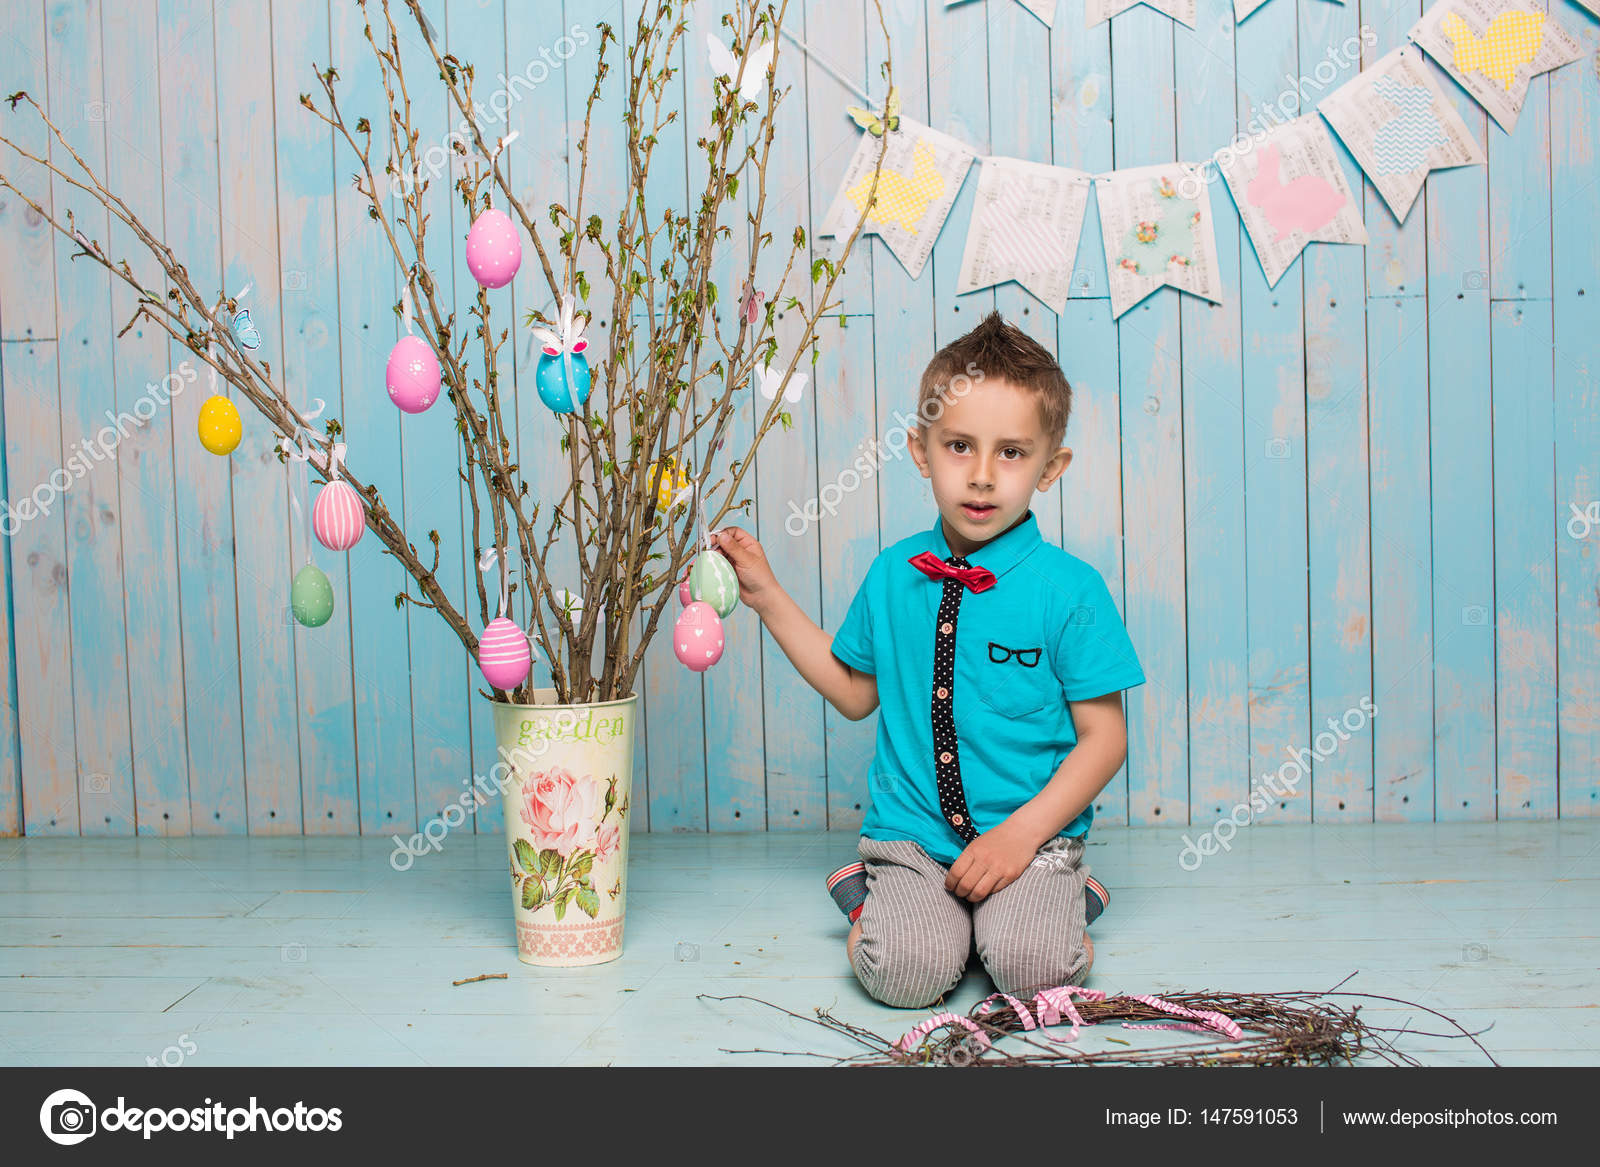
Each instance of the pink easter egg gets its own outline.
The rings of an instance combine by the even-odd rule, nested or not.
[[[689,582],[689,578],[687,574],[680,582],[678,588],[678,596],[681,605],[686,607],[693,601],[693,597]]]
[[[319,541],[330,550],[344,551],[354,546],[361,538],[365,529],[365,514],[360,496],[346,481],[336,480],[325,485],[318,493],[313,508],[313,530]]]
[[[693,601],[684,607],[675,625],[673,640],[674,652],[682,664],[694,671],[700,672],[719,661],[725,644],[722,622],[713,606],[703,601]]]
[[[480,638],[478,661],[482,673],[492,687],[504,689],[516,688],[526,678],[531,667],[531,649],[526,635],[520,627],[507,617],[498,617],[489,623]]]
[[[521,242],[515,224],[505,212],[491,208],[479,215],[468,232],[465,251],[466,262],[475,279],[486,288],[499,288],[510,282],[519,269],[522,252]]]
[[[408,413],[419,413],[430,407],[439,396],[441,388],[441,373],[437,358],[424,340],[414,335],[406,335],[397,342],[391,352],[386,365],[386,383],[389,396],[396,406]]]

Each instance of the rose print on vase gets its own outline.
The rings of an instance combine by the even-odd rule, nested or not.
[[[530,837],[513,840],[511,874],[523,908],[532,911],[548,908],[559,922],[573,906],[593,920],[599,912],[599,898],[593,882],[595,865],[607,862],[620,851],[628,797],[617,803],[617,779],[614,775],[605,782],[588,775],[580,777],[560,767],[534,774],[522,787],[519,813]]]

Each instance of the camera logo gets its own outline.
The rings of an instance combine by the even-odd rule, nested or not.
[[[96,1107],[86,1095],[74,1089],[62,1089],[54,1092],[45,1099],[40,1111],[40,1121],[44,1134],[52,1141],[61,1145],[76,1145],[96,1133]]]

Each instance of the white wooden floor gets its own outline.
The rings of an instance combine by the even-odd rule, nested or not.
[[[534,969],[515,958],[502,836],[456,836],[397,873],[387,838],[0,839],[0,1062],[11,1065],[486,1064],[819,1064],[860,1051],[850,1041],[747,1000],[707,1002],[696,995],[752,994],[809,1017],[818,1005],[892,1039],[927,1014],[873,1003],[853,977],[842,949],[847,926],[824,889],[823,874],[854,856],[854,833],[638,834],[632,840],[624,956],[608,964],[568,970]],[[1251,826],[1191,874],[1178,866],[1182,831],[1097,829],[1087,850],[1092,869],[1111,889],[1112,905],[1091,930],[1097,957],[1088,985],[1113,993],[1200,990],[1298,991],[1329,987],[1359,969],[1346,989],[1409,999],[1490,1031],[1479,1038],[1502,1064],[1600,1064],[1600,820],[1476,825]],[[1483,1065],[1485,1058],[1464,1039],[1407,1038],[1400,1044],[1426,1064]],[[1370,1001],[1362,1014],[1375,1023],[1445,1029],[1425,1013]],[[963,1013],[993,987],[975,958],[947,1006]],[[1178,1035],[1101,1028],[1126,1042],[1168,1043]],[[756,1048],[827,1053],[830,1059],[723,1052]],[[453,979],[502,971],[509,979],[452,987]],[[1096,1029],[1084,1030],[1083,1048],[1113,1048]]]

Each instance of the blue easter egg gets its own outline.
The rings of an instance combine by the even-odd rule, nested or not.
[[[543,352],[538,362],[536,372],[537,392],[544,403],[556,413],[575,413],[586,401],[591,391],[591,377],[586,357],[581,353],[570,355],[572,384],[567,385],[566,358]]]

